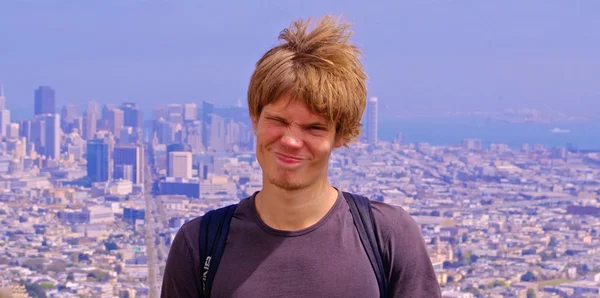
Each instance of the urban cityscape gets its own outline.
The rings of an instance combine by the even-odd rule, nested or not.
[[[75,104],[56,107],[56,90],[51,86],[40,86],[32,91],[34,114],[27,120],[12,121],[3,89],[0,85],[0,184],[2,192],[0,196],[0,297],[158,297],[170,244],[178,229],[186,222],[211,210],[237,202],[261,189],[261,171],[255,156],[255,142],[247,110],[240,101],[235,107],[222,107],[208,101],[167,104],[145,112],[134,102],[101,105],[90,100],[82,110]],[[464,139],[461,143],[439,146],[424,142],[407,142],[399,130],[393,142],[378,138],[378,98],[371,97],[365,110],[363,134],[357,142],[334,151],[329,166],[330,183],[341,189],[367,195],[371,199],[401,206],[413,216],[420,227],[444,297],[599,297],[600,290],[600,152],[539,144],[524,144],[517,149],[501,143],[485,143],[480,139]]]

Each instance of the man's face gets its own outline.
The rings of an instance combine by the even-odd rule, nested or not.
[[[335,125],[329,122],[323,117],[313,113],[300,101],[291,99],[287,94],[277,100],[264,107],[258,119],[253,119],[257,138],[256,155],[263,172],[264,182],[286,190],[297,190],[327,179],[328,162],[332,150],[344,144],[342,140],[336,140]]]

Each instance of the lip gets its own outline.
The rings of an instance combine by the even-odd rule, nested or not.
[[[279,153],[275,153],[275,155],[279,161],[285,164],[296,164],[300,163],[303,159],[302,158],[294,157],[286,155]]]

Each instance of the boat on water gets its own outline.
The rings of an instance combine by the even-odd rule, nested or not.
[[[555,134],[559,134],[570,133],[570,130],[568,129],[563,129],[556,127],[552,129],[551,128],[550,132]]]

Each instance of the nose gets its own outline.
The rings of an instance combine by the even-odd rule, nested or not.
[[[301,137],[299,137],[300,135],[296,132],[295,134],[292,129],[293,128],[286,128],[285,132],[281,138],[281,141],[282,145],[291,149],[296,149],[302,147],[303,143]]]

